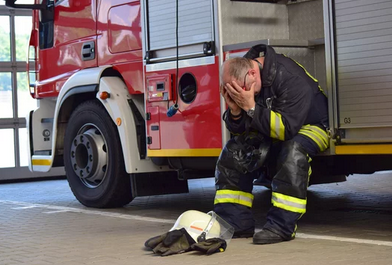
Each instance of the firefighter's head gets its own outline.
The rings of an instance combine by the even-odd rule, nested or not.
[[[229,59],[222,64],[221,78],[222,86],[228,83],[232,85],[232,86],[236,84],[244,90],[250,90],[251,85],[255,82],[255,94],[257,94],[261,91],[262,83],[260,69],[257,61],[246,58],[239,57],[235,58]]]

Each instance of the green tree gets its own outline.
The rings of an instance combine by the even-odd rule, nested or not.
[[[0,49],[0,62],[6,61],[10,61],[10,34],[5,31],[1,26],[0,28],[0,44],[1,42]],[[9,73],[0,73],[0,91],[5,91],[10,90],[12,89],[11,82],[11,74]]]
[[[29,34],[20,34],[16,33],[16,60],[19,61],[26,61],[27,59],[28,44],[29,38]]]
[[[11,81],[11,74],[6,72],[7,73],[1,73],[0,71],[0,91],[5,91],[12,90]]]
[[[16,61],[27,61],[27,54],[29,35],[27,34],[16,34],[15,47],[16,45]],[[8,62],[11,60],[10,53],[10,34],[0,27],[0,62]],[[11,79],[11,73],[0,73],[0,90],[6,91],[7,90],[12,90]],[[23,73],[18,73],[18,90],[28,91],[28,87],[27,75],[24,71]]]
[[[19,61],[27,61],[28,57],[27,50],[28,52],[28,45],[29,35],[27,34],[16,34],[16,60]],[[17,81],[18,91],[27,91],[29,87],[27,77],[27,73],[25,72],[21,72],[23,73],[18,73],[17,77]]]
[[[0,49],[0,61],[10,61],[10,34],[7,32],[1,27],[0,28],[0,44],[1,42]]]

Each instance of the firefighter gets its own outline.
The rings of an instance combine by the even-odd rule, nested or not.
[[[251,210],[253,199],[252,191],[253,187],[253,180],[258,177],[260,170],[241,172],[230,166],[232,162],[224,160],[234,157],[224,153],[231,149],[224,148],[218,160],[215,174],[217,191],[214,202],[214,211],[234,227],[235,231],[234,237],[253,237],[253,244],[271,244],[294,239],[297,228],[297,222],[306,211],[308,181],[311,173],[310,161],[312,156],[327,149],[329,145],[329,141],[327,132],[328,120],[327,98],[315,79],[297,62],[281,54],[276,53],[272,47],[265,45],[255,45],[241,58],[234,58],[226,60],[222,66],[220,91],[224,98],[228,107],[223,116],[227,128],[232,134],[234,138],[252,131],[256,131],[271,141],[266,163],[275,169],[271,185],[272,194],[271,199],[272,205],[267,214],[266,222],[261,231],[254,234],[255,223]]]

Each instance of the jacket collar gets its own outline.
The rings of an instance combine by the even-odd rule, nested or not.
[[[263,68],[261,76],[262,80],[262,86],[265,87],[270,87],[273,83],[275,79],[277,70],[275,69],[277,68],[276,63],[276,53],[273,48],[267,45],[261,44],[252,47],[244,56],[245,58],[254,59],[260,57],[265,57]]]

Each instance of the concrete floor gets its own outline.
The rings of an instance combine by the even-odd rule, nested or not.
[[[74,198],[65,180],[7,184],[0,185],[0,264],[145,264],[190,264],[195,265],[204,264],[272,264],[346,264],[392,264],[392,173],[387,172],[370,175],[353,175],[344,183],[313,186],[309,188],[307,214],[300,220],[297,237],[294,241],[271,245],[253,245],[250,239],[235,239],[231,241],[226,251],[222,253],[206,256],[193,252],[165,257],[155,256],[142,245],[150,237],[164,233],[169,230],[178,216],[186,210],[194,209],[206,212],[212,209],[214,194],[214,179],[194,180],[189,181],[190,193],[185,194],[139,197],[125,207],[117,209],[101,210],[84,207]],[[262,226],[269,206],[270,191],[262,187],[255,187],[254,211],[258,229]]]

